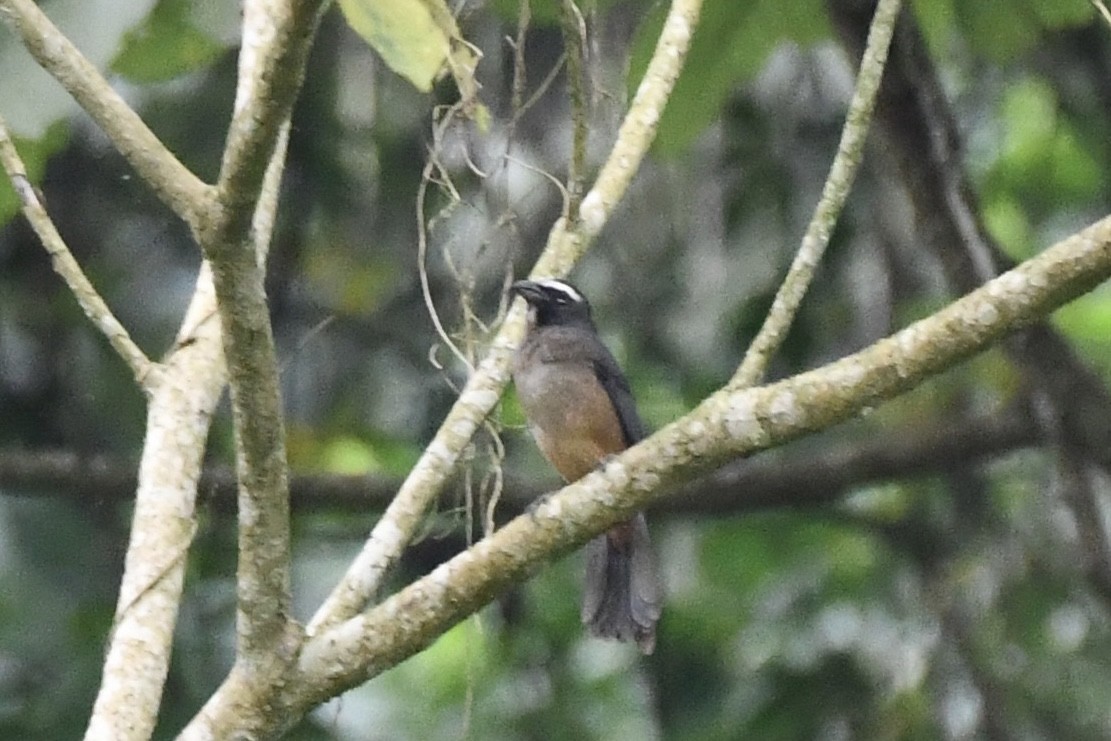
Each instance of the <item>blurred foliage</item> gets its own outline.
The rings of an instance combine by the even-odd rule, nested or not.
[[[172,79],[212,63],[227,48],[200,29],[192,18],[197,7],[188,0],[161,0],[142,24],[124,35],[122,49],[112,62],[111,70],[137,83],[149,83]]]
[[[786,40],[809,45],[830,36],[822,0],[795,0],[785,3],[778,0],[752,0],[748,2],[731,2],[727,0],[711,0],[706,3],[682,73],[659,125],[656,144],[661,151],[675,155],[681,153],[710,122],[717,119],[723,104],[737,85],[749,81],[764,65],[769,54]],[[668,6],[660,2],[640,25],[631,54],[629,82],[630,97],[640,83],[661,31]]]
[[[655,656],[584,638],[578,619],[579,556],[568,557],[444,636],[424,653],[312,713],[292,739],[835,739],[1106,738],[1111,736],[1111,606],[1082,567],[1073,517],[1051,452],[1028,448],[978,466],[955,464],[931,475],[871,481],[829,507],[790,507],[733,517],[654,516],[652,527],[669,594]],[[650,157],[596,245],[575,273],[653,428],[670,422],[728,379],[765,312],[813,208],[838,138],[852,76],[819,0],[707,0],[702,24]],[[432,142],[432,112],[457,95],[446,82],[425,96],[388,68],[334,11],[325,19],[297,109],[267,286],[280,355],[292,470],[405,474],[448,409],[466,372],[433,328],[418,280],[416,191]],[[987,228],[1017,260],[1106,214],[1111,156],[1111,34],[1084,0],[916,0],[913,4],[959,121],[967,165]],[[448,126],[426,208],[430,293],[452,340],[476,358],[498,315],[506,265],[524,275],[562,206],[559,191],[538,172],[565,173],[570,130],[562,75],[524,111],[512,110],[513,39],[522,5],[514,0],[456,6],[460,31],[485,54],[477,70],[492,130]],[[73,738],[80,734],[97,686],[129,525],[130,509],[105,501],[4,488],[0,500],[0,738]],[[0,111],[19,127],[21,149],[64,238],[138,342],[155,358],[170,346],[200,260],[188,235],[48,78],[34,75],[17,42],[0,34]],[[143,443],[144,399],[56,278],[4,184],[0,189],[0,451],[58,449],[137,460]],[[236,5],[161,0],[157,3],[51,3],[43,6],[99,65],[115,74],[154,131],[201,177],[215,178],[234,92]],[[772,371],[777,378],[843,356],[944,305],[954,297],[923,241],[877,135],[820,275]],[[235,611],[235,534],[227,516],[203,510],[189,570],[158,738],[171,738],[219,684],[232,659]],[[891,439],[967,414],[1000,410],[1027,393],[1021,373],[993,350],[845,426],[794,444],[786,452],[820,457],[828,444]],[[638,86],[666,9],[661,2],[600,0],[582,6],[590,35],[592,164],[601,164],[627,96]],[[309,511],[294,520],[296,615],[309,616],[361,545],[376,512]],[[1053,321],[1105,382],[1111,375],[1111,299],[1105,287],[1063,309]],[[562,62],[557,0],[531,0],[523,76],[527,100]],[[555,487],[556,479],[529,442],[512,392],[496,418],[507,478]],[[393,584],[423,574],[463,546],[467,514],[451,508],[432,516]],[[484,431],[453,494],[480,497],[499,445]],[[233,461],[230,425],[222,408],[208,452],[213,463]]]

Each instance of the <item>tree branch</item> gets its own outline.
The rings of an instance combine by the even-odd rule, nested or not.
[[[972,417],[961,416],[938,422],[923,430],[917,424],[907,429],[885,432],[881,439],[841,442],[729,463],[714,472],[684,485],[676,495],[657,503],[650,511],[678,516],[732,516],[766,508],[810,506],[832,502],[858,488],[896,479],[942,474],[956,465],[972,465],[1037,444],[1037,430],[1025,409]],[[130,500],[137,484],[134,466],[123,460],[64,451],[0,450],[0,490],[16,496],[52,496],[113,504]],[[363,515],[387,507],[402,481],[382,476],[327,474],[293,474],[290,481],[291,505],[296,514],[339,512]],[[233,469],[206,468],[198,484],[201,505],[223,516],[235,516],[236,481]],[[534,482],[508,479],[501,501],[504,511],[519,514],[551,487]]]
[[[60,83],[103,130],[119,151],[166,205],[195,230],[202,214],[209,205],[212,189],[181,164],[70,41],[31,0],[0,0],[0,13],[38,63]]]
[[[586,39],[586,25],[581,11],[573,0],[560,0],[562,34],[566,51],[566,71],[570,93],[570,116],[572,124],[572,143],[567,182],[567,198],[564,216],[571,224],[578,220],[583,187],[587,140],[587,104],[584,51]]]
[[[523,334],[524,309],[517,305],[509,314],[492,341],[488,354],[471,377],[434,437],[373,530],[365,546],[331,594],[312,619],[307,629],[310,636],[355,615],[374,595],[388,570],[414,535],[425,512],[437,498],[469,440],[498,401],[508,381],[510,359]],[[661,112],[680,72],[701,7],[701,0],[674,0],[655,52],[644,79],[620,129],[617,142],[580,210],[583,218],[570,229],[563,218],[555,224],[545,248],[532,271],[532,276],[565,275],[582,255],[624,193],[652,141]]]
[[[885,144],[884,153],[892,158],[910,196],[917,220],[916,231],[924,245],[938,255],[949,283],[960,293],[967,292],[1014,265],[984,228],[975,195],[962,166],[958,126],[942,91],[940,79],[912,14],[905,14],[899,21],[890,60],[877,104],[876,115]],[[1111,396],[1100,378],[1075,354],[1067,340],[1048,324],[1040,321],[1002,345],[1009,358],[1052,400],[1067,440],[1111,472]],[[828,4],[836,29],[851,51],[862,45],[868,10],[857,0],[830,0]]]
[[[101,684],[86,735],[87,739],[147,740],[153,731],[170,659],[173,632],[182,590],[186,554],[196,530],[195,499],[210,421],[226,380],[211,274],[205,264],[199,274],[197,286],[174,347],[162,364],[163,371],[150,384],[146,433],[140,465],[130,540]]]
[[[705,400],[694,411],[621,454],[604,468],[554,494],[528,515],[522,516],[368,611],[311,637],[301,651],[298,678],[270,691],[258,690],[248,705],[225,703],[209,708],[208,728],[230,735],[270,735],[288,727],[313,706],[389,668],[422,649],[459,620],[490,601],[509,585],[523,581],[549,560],[573,550],[607,528],[646,507],[695,474],[720,461],[775,446],[838,423],[907,390],[1111,277],[1111,216],[1060,243],[953,304],[862,351],[824,367],[768,386],[741,390],[725,388]],[[266,707],[272,711],[244,712],[244,708]]]
[[[84,273],[59,233],[27,176],[26,171],[8,131],[6,121],[0,116],[0,162],[7,174],[18,197],[23,215],[29,222],[51,258],[53,268],[65,281],[85,314],[108,340],[119,356],[130,368],[138,386],[146,391],[148,375],[152,368],[151,362],[131,338],[125,327],[119,321]]]
[[[599,233],[625,192],[655,136],[660,117],[680,72],[701,12],[702,0],[673,0],[654,52],[628,111],[623,120],[610,154],[598,175],[594,185],[581,204],[581,240],[588,242]],[[537,277],[566,274],[573,263],[566,264],[553,253],[551,261],[540,258],[532,274]]]
[[[265,256],[277,198],[290,114],[302,81],[311,43],[326,3],[321,0],[306,1],[258,0],[246,4],[236,103],[217,187],[217,205],[198,232],[200,244],[212,266],[230,382],[239,482],[239,532],[237,640],[237,671],[276,678],[290,659],[300,638],[290,616],[290,549],[288,488],[283,419],[275,349],[264,287]]]
[[[824,185],[822,194],[797,253],[760,329],[730,383],[737,388],[752,386],[764,377],[772,357],[784,340],[820,262],[849,193],[861,160],[896,21],[901,7],[901,0],[880,0],[873,16],[856,83],[834,161]]]

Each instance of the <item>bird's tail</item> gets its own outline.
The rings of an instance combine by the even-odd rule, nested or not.
[[[616,526],[586,545],[586,571],[581,618],[593,636],[635,642],[642,653],[651,654],[655,646],[655,629],[661,610],[660,584],[644,515],[638,513],[633,519]]]

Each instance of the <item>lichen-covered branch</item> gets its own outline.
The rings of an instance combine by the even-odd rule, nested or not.
[[[427,646],[454,623],[485,604],[507,586],[527,578],[550,559],[567,552],[658,499],[696,473],[724,459],[775,446],[847,420],[863,410],[906,391],[1111,277],[1111,216],[1056,245],[931,316],[866,349],[821,368],[767,386],[744,389],[725,388],[706,399],[697,408],[591,474],[545,500],[535,511],[519,518],[370,610],[309,639],[301,654],[302,681],[309,694],[288,698],[302,711],[381,672]],[[260,732],[236,725],[230,716],[227,728]]]
[[[117,149],[158,196],[165,203],[189,225],[195,227],[208,204],[211,189],[176,159],[94,67],[31,0],[0,0],[0,14],[20,37],[36,61],[58,81],[104,131]]]
[[[276,676],[288,659],[295,629],[290,614],[289,504],[283,418],[275,349],[264,286],[265,253],[283,163],[288,120],[302,81],[308,54],[325,1],[258,0],[245,4],[236,102],[217,188],[216,206],[197,232],[200,244],[212,267],[227,364],[236,439],[239,486],[239,536],[237,636],[238,670]],[[259,229],[260,212],[267,214]]]
[[[302,648],[296,674],[270,691],[239,682],[231,694],[206,706],[203,726],[191,726],[185,738],[272,736],[289,727],[315,705],[379,673],[423,649],[454,624],[493,599],[503,589],[528,577],[552,558],[571,551],[606,528],[666,495],[670,489],[722,460],[778,445],[836,424],[909,389],[1111,277],[1111,217],[1062,242],[933,315],[860,352],[829,365],[765,387],[742,389],[723,388],[686,415],[578,482],[545,500],[536,510],[516,520],[368,611],[316,633]]]
[[[423,516],[438,495],[470,439],[497,402],[508,381],[510,357],[523,336],[523,310],[519,307],[512,309],[491,344],[488,354],[471,377],[434,437],[373,530],[365,546],[307,627],[310,635],[353,616],[374,596],[383,578],[417,530]],[[533,276],[566,275],[596,235],[627,188],[654,137],[659,117],[682,67],[701,8],[701,0],[674,0],[655,52],[635,98],[620,129],[617,142],[580,210],[583,219],[570,227],[563,218],[555,224],[545,248],[532,271]]]
[[[174,348],[163,361],[161,373],[151,375],[146,433],[140,465],[130,541],[101,683],[85,738],[91,741],[103,739],[146,741],[154,729],[170,658],[173,633],[181,595],[186,555],[196,530],[195,499],[211,417],[226,383],[211,275],[206,265],[200,272],[197,286]]]
[[[823,188],[822,194],[797,253],[762,325],[730,383],[737,388],[755,385],[764,377],[772,356],[784,340],[805,294],[813,278],[847,198],[860,163],[897,18],[901,7],[901,0],[880,0],[873,17],[856,84],[835,158]]]
[[[936,255],[954,292],[966,293],[1014,264],[985,229],[973,188],[963,166],[960,131],[924,37],[912,14],[904,14],[899,20],[890,57],[876,107],[877,133],[881,135],[886,164],[901,177],[914,210],[918,245]],[[1066,339],[1048,322],[1039,322],[1012,337],[1003,347],[1004,352],[1029,379],[1028,384],[1043,392],[1051,401],[1064,436],[1107,471],[1111,471],[1111,395],[1099,375],[1089,368]],[[867,17],[860,3],[843,0],[828,1],[832,21],[844,43],[853,51],[863,47]]]

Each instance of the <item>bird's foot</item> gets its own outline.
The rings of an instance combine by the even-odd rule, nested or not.
[[[541,506],[551,498],[553,492],[548,492],[537,497],[525,507],[525,513],[528,514],[531,519],[536,520],[536,513]]]
[[[618,454],[608,454],[601,457],[595,467],[595,471],[600,472],[604,472],[609,465],[618,458]]]

